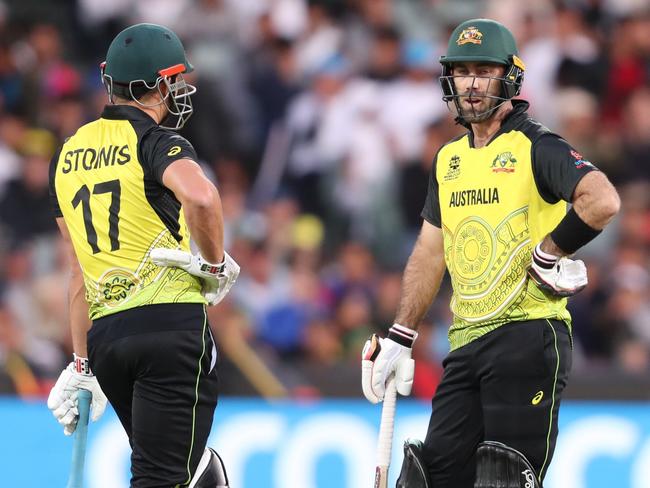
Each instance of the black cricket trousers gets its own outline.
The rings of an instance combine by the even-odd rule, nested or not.
[[[506,324],[452,352],[443,360],[444,374],[432,401],[432,412],[423,451],[434,488],[473,488],[476,468],[476,450],[479,443],[485,440],[499,441],[523,453],[535,469],[541,481],[546,473],[554,451],[558,430],[558,414],[561,396],[566,385],[571,365],[571,340],[566,323],[560,321],[541,319]]]
[[[205,307],[201,304],[154,304],[112,314],[94,321],[88,333],[88,349],[90,366],[128,435],[132,450],[131,461],[131,488],[171,488],[187,485],[203,453],[211,427],[218,394],[217,355],[207,319]]]

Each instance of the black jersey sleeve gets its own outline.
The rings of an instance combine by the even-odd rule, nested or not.
[[[428,222],[436,227],[441,228],[441,216],[439,200],[439,188],[436,176],[437,158],[437,153],[432,165],[430,173],[428,189],[424,207],[420,215]]]
[[[56,191],[55,182],[56,168],[57,168],[59,156],[60,156],[61,148],[59,148],[54,155],[51,160],[49,168],[49,196],[50,206],[52,210],[53,214],[55,218],[63,217],[62,211],[61,211]]]
[[[144,136],[140,142],[140,153],[143,164],[158,183],[162,184],[162,176],[166,168],[172,163],[177,160],[186,158],[196,161],[197,157],[195,150],[189,141],[183,137],[169,130],[162,128],[156,128]]]
[[[532,160],[534,176],[538,190],[543,199],[549,203],[556,203],[561,200],[570,202],[576,185],[585,174],[598,169],[592,163],[587,160],[565,140],[555,134],[546,133],[534,142],[532,150]]]

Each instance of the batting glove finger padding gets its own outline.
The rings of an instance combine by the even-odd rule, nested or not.
[[[62,372],[48,397],[47,405],[59,423],[64,426],[64,433],[69,436],[74,432],[78,418],[78,390],[87,390],[91,392],[92,396],[91,408],[93,421],[97,421],[103,414],[107,403],[107,399],[93,374],[88,369],[84,371],[79,369],[79,364],[87,364],[87,359],[77,357]]]
[[[362,387],[365,397],[372,403],[383,401],[387,382],[391,375],[395,373],[395,382],[397,391],[402,395],[407,396],[411,394],[414,372],[414,361],[411,357],[413,342],[417,336],[417,332],[395,323],[389,331],[388,337],[383,339],[374,334],[365,344],[362,354]]]
[[[375,404],[382,400],[380,399],[374,391],[372,387],[372,378],[374,362],[381,349],[380,338],[375,334],[373,334],[370,339],[367,340],[362,351],[362,387],[364,395],[371,403]]]
[[[566,257],[560,257],[549,254],[541,250],[540,244],[538,244],[533,251],[531,266],[528,271],[529,275],[540,288],[544,289],[557,296],[566,297],[574,295],[586,287],[588,283],[587,272],[584,262],[580,260],[572,260]]]
[[[179,250],[162,248],[156,248],[151,251],[150,256],[155,265],[166,267],[178,267],[201,279],[203,285],[202,292],[209,305],[216,305],[225,297],[236,280],[240,271],[240,267],[228,253],[224,251],[224,259],[221,263],[215,264],[206,261],[199,253],[195,254]]]

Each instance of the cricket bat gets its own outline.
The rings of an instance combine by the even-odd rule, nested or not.
[[[72,456],[72,459],[68,481],[66,488],[83,488],[84,465],[86,450],[87,433],[89,417],[89,413],[92,396],[91,392],[86,390],[79,390],[78,395],[78,408],[79,416],[76,428],[74,432]]]
[[[386,390],[383,403],[379,433],[377,452],[377,464],[375,474],[374,488],[388,488],[388,474],[391,457],[393,436],[395,410],[396,406],[396,389],[394,376],[391,376],[387,383]]]

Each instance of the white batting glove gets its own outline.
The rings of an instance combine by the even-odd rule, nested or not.
[[[78,390],[88,390],[92,393],[91,412],[91,419],[96,422],[105,411],[107,400],[96,379],[90,370],[87,359],[75,355],[74,360],[62,372],[50,393],[47,401],[47,405],[59,423],[64,426],[64,434],[68,436],[72,434],[76,428],[78,419]]]
[[[209,305],[215,305],[222,301],[236,280],[240,272],[240,267],[228,253],[224,251],[224,259],[221,263],[213,264],[205,260],[199,253],[195,254],[179,250],[163,248],[156,248],[151,251],[150,256],[155,265],[169,267],[180,267],[192,275],[201,278],[203,285],[202,292]]]
[[[588,283],[586,266],[582,260],[572,260],[566,257],[559,257],[545,252],[541,250],[541,244],[538,244],[533,251],[531,266],[528,271],[529,275],[540,288],[544,289],[557,296],[566,297],[574,295],[586,287]]]
[[[417,333],[413,330],[395,323],[390,329],[387,338],[381,338],[374,334],[366,341],[362,354],[362,388],[366,399],[372,403],[377,403],[383,401],[387,382],[390,376],[394,373],[397,392],[404,396],[410,395],[412,387],[414,374],[414,361],[411,357],[413,343],[417,337]]]

